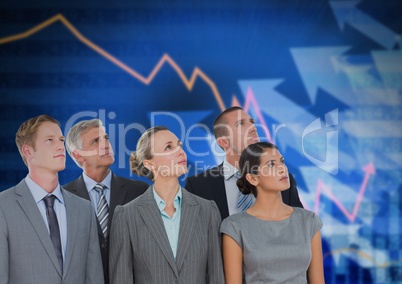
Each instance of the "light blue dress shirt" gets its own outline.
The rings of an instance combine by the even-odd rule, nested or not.
[[[67,223],[66,210],[63,196],[61,191],[60,184],[58,184],[54,191],[51,194],[55,195],[56,197],[54,205],[54,209],[56,214],[59,225],[61,241],[62,248],[63,264],[64,265],[66,249],[67,245]],[[37,184],[27,175],[25,181],[29,189],[32,194],[48,230],[50,235],[49,227],[47,218],[46,213],[46,206],[43,198],[50,194],[47,192]]]
[[[156,192],[152,186],[153,190],[154,198],[160,211],[160,212],[164,225],[169,241],[175,260],[176,258],[177,250],[179,234],[180,225],[181,211],[181,207],[182,191],[181,186],[179,189],[174,199],[174,204],[175,212],[171,218],[165,211],[166,204],[160,196]]]
[[[92,205],[96,214],[97,205],[99,201],[100,197],[100,193],[95,190],[94,186],[99,183],[95,181],[88,176],[84,173],[83,174],[83,179],[86,187],[89,194]],[[108,187],[104,189],[104,192],[106,200],[110,208],[110,199],[111,183],[112,173],[110,170],[107,176],[106,176],[104,180],[100,183]]]
[[[223,172],[225,188],[228,205],[229,215],[232,215],[236,213],[240,213],[237,207],[238,200],[239,190],[236,183],[237,182],[237,178],[235,177],[235,173],[238,172],[238,169],[232,165],[225,159],[223,163]],[[255,202],[255,200],[254,196],[252,196],[253,202]]]

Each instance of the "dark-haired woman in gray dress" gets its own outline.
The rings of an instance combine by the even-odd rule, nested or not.
[[[323,264],[320,229],[322,225],[320,218],[314,213],[305,209],[290,207],[282,202],[281,191],[289,188],[289,181],[288,172],[282,156],[275,145],[267,142],[260,142],[248,146],[242,153],[239,163],[241,177],[236,183],[243,194],[253,194],[256,198],[254,205],[249,208],[244,212],[232,215],[224,220],[221,225],[221,232],[223,236],[223,248],[224,268],[226,283],[232,284],[243,283],[298,283],[307,283],[311,284],[324,283]]]

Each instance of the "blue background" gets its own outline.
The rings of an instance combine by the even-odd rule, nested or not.
[[[401,233],[402,179],[402,55],[401,51],[402,5],[399,1],[320,1],[314,0],[232,1],[141,1],[100,1],[1,1],[0,6],[0,176],[0,191],[12,186],[26,176],[27,170],[18,153],[14,140],[19,125],[28,118],[45,113],[60,120],[64,134],[76,120],[100,117],[104,123],[113,143],[116,159],[112,169],[117,174],[133,178],[128,167],[128,157],[143,130],[155,124],[167,124],[184,142],[189,158],[190,176],[222,161],[222,154],[216,151],[211,133],[212,121],[223,109],[235,104],[243,105],[256,120],[262,139],[274,141],[279,147],[297,181],[300,195],[305,207],[318,213],[323,221],[324,264],[327,283],[402,283]],[[66,170],[60,173],[60,182],[64,184],[80,175],[80,169],[68,158]],[[189,136],[205,139],[191,140]]]

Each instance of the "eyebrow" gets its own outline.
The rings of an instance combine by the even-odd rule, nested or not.
[[[164,144],[164,145],[173,144],[173,141],[169,141]],[[179,140],[178,139],[177,144],[180,144],[182,142]]]
[[[274,162],[278,160],[274,159],[272,160],[267,160],[267,162]],[[284,157],[282,156],[278,159],[280,160],[284,160]]]

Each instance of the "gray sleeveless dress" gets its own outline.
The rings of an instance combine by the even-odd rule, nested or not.
[[[322,223],[319,217],[313,212],[300,208],[295,208],[291,216],[284,220],[278,221],[269,221],[260,219],[252,216],[245,212],[232,215],[225,219],[221,225],[220,232],[231,236],[242,249],[243,253],[243,283],[251,284],[284,283],[297,283],[295,284],[307,283],[307,278],[306,273],[311,260],[311,241],[316,232],[322,227]]]

